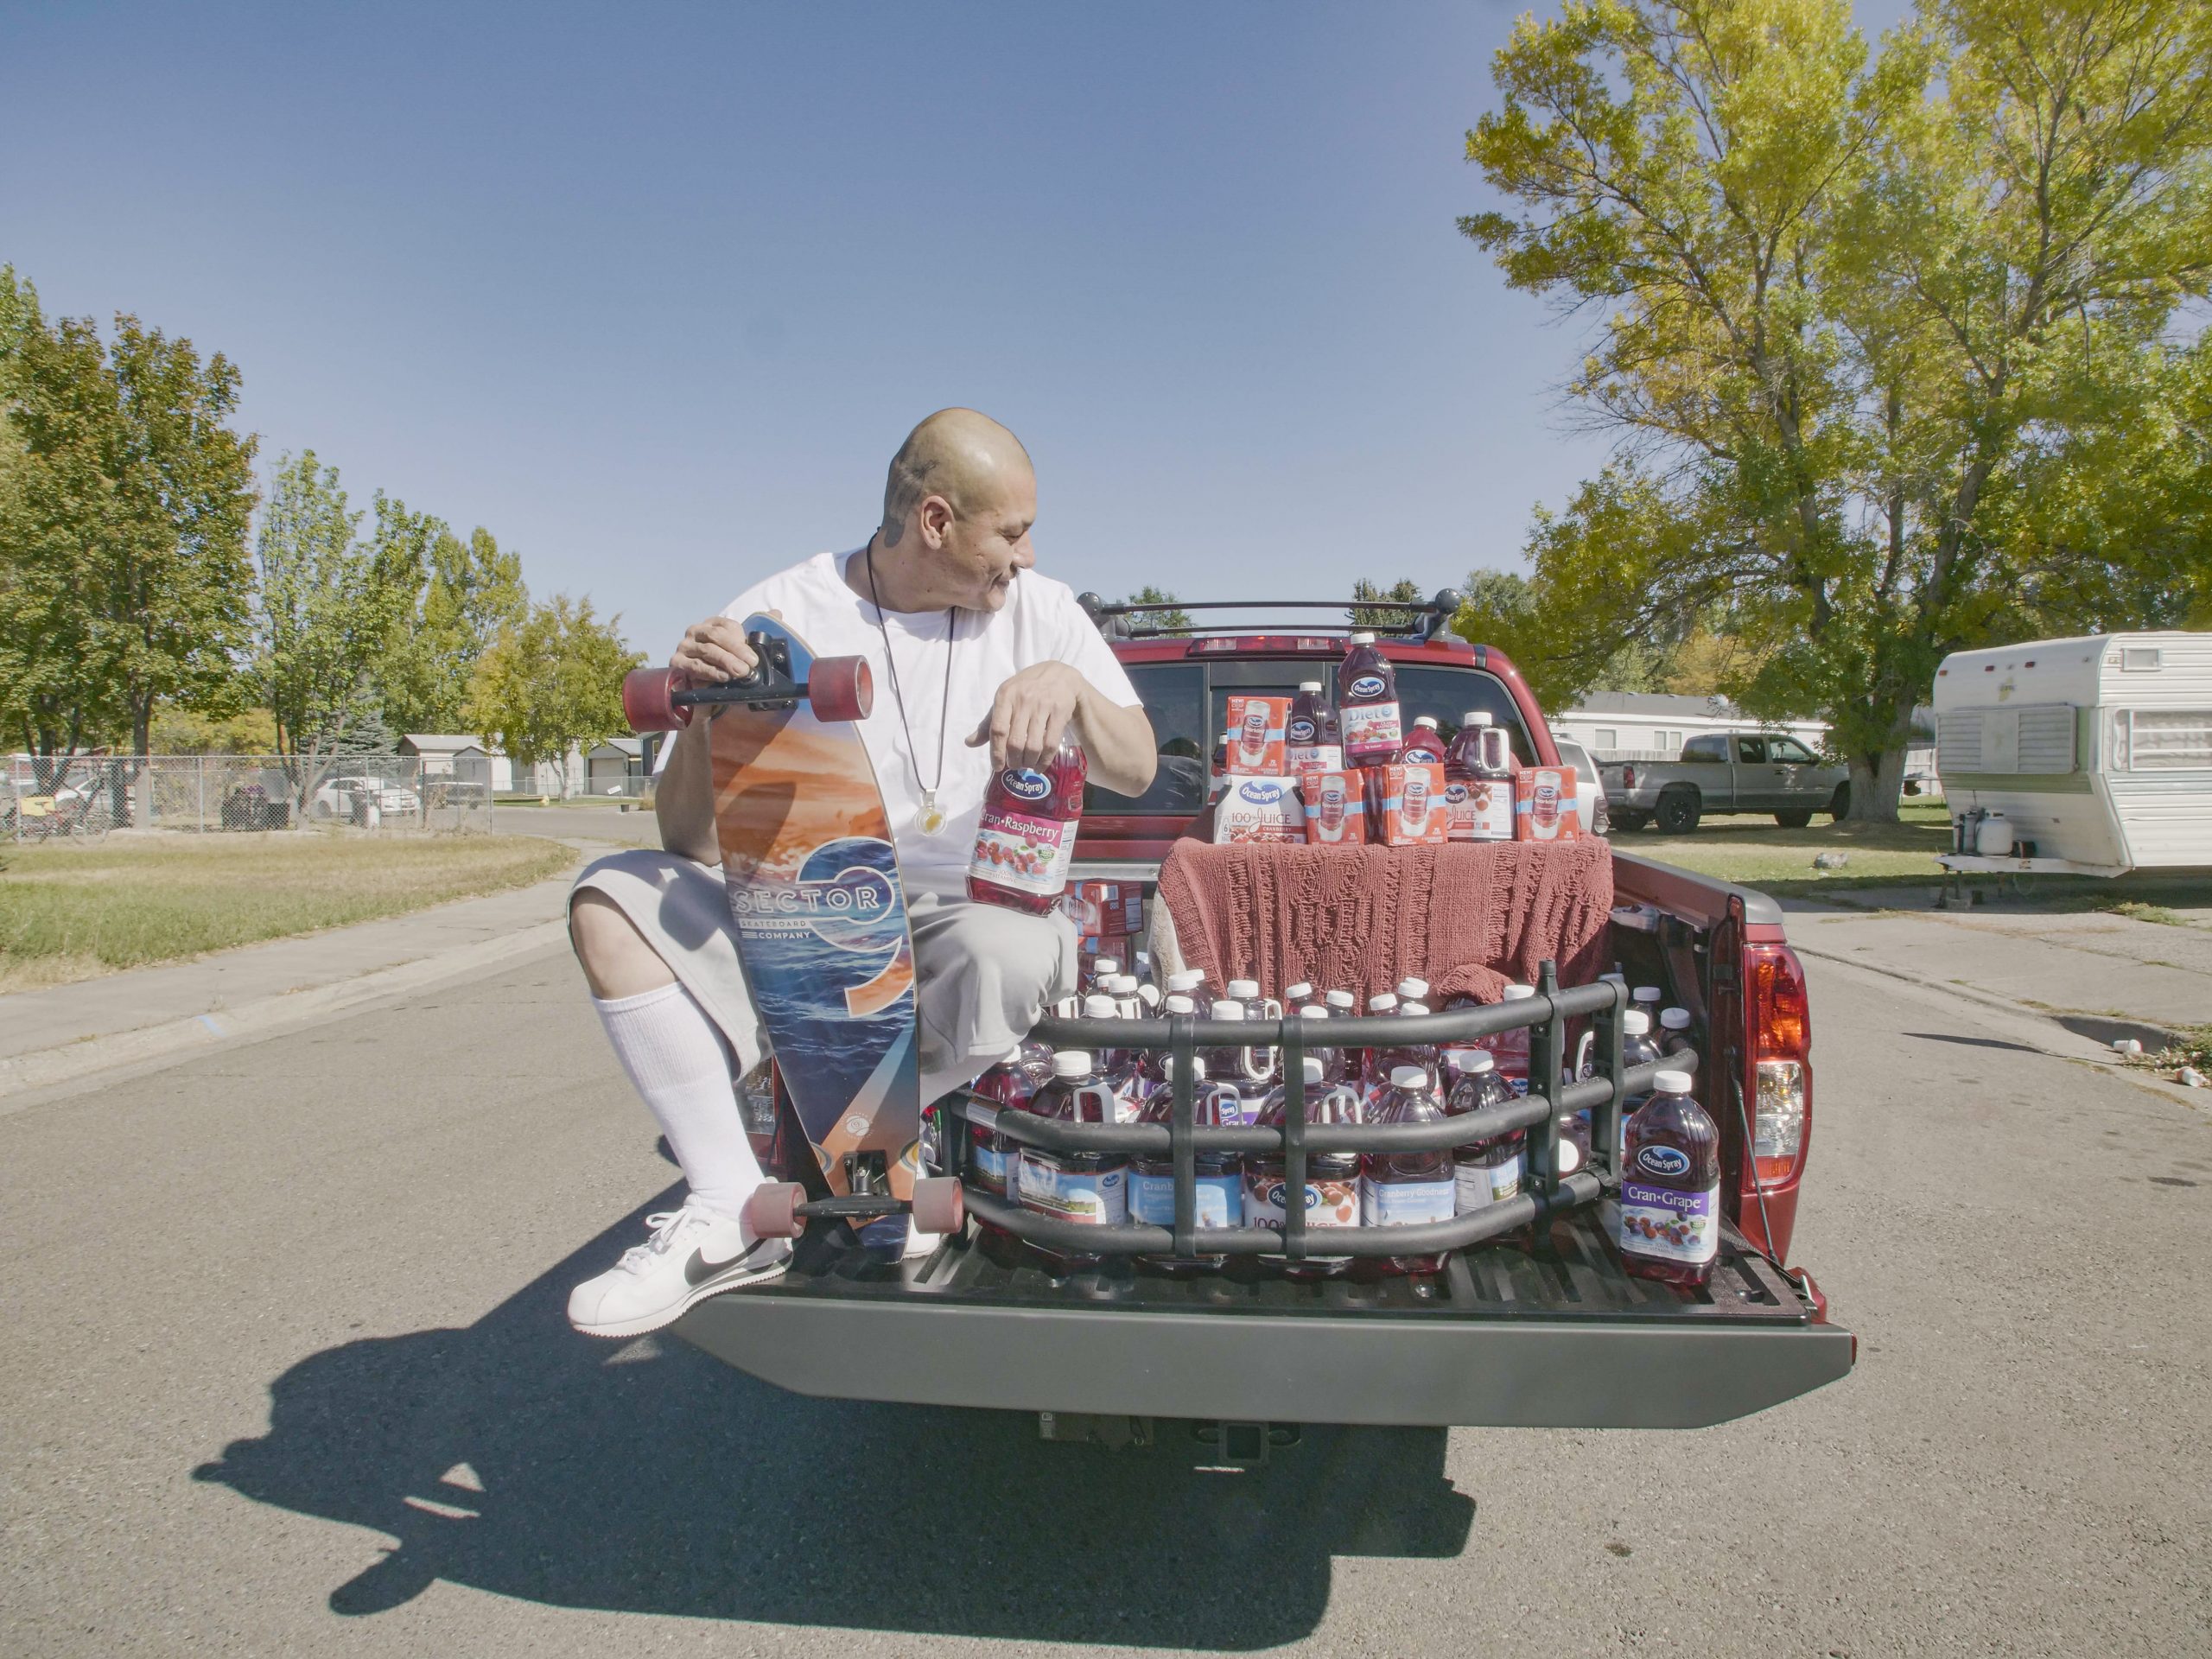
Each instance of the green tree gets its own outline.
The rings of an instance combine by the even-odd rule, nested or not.
[[[1355,582],[1352,597],[1356,604],[1347,612],[1348,620],[1355,629],[1370,630],[1382,634],[1399,634],[1410,632],[1416,626],[1429,597],[1411,577],[1399,580],[1387,589],[1363,577]],[[1378,606],[1359,601],[1387,601]]]
[[[623,677],[645,660],[620,638],[618,616],[603,623],[595,619],[591,603],[557,594],[550,602],[532,605],[520,622],[506,626],[478,663],[468,692],[467,714],[470,727],[521,769],[550,759],[562,765],[564,785],[571,747],[588,748],[628,730],[620,696]]]
[[[463,543],[443,521],[378,493],[373,556],[384,581],[408,594],[393,640],[377,671],[379,696],[387,716],[400,732],[451,733],[463,729],[468,684],[476,665],[503,628],[522,620],[529,604],[518,555],[502,551],[492,533],[480,526]]]
[[[1532,533],[1539,629],[1530,657],[1583,685],[1615,643],[1713,616],[1748,645],[1729,688],[1758,715],[1825,712],[1853,772],[1853,816],[1893,818],[1910,712],[1950,649],[2188,610],[2202,553],[2202,478],[2172,400],[2196,372],[2168,330],[2179,306],[2206,296],[2212,146],[2212,10],[2142,0],[1933,0],[1871,60],[1843,0],[1569,0],[1556,20],[1523,19],[1494,67],[1505,102],[1468,134],[1467,155],[1520,209],[1461,220],[1517,287],[1595,315],[1595,341],[1569,392],[1619,432],[1615,462]],[[2129,434],[2163,434],[2169,490],[2139,492],[2120,458]]]
[[[1194,625],[1190,613],[1179,607],[1172,609],[1143,613],[1128,619],[1133,632],[1139,634],[1189,629]],[[1147,583],[1124,602],[1172,605],[1179,596]]]
[[[189,340],[169,338],[120,315],[111,357],[121,422],[113,469],[118,533],[111,543],[113,564],[102,585],[112,647],[111,658],[137,754],[145,755],[155,708],[163,702],[215,708],[231,699],[238,661],[249,645],[252,570],[246,548],[247,524],[257,498],[251,469],[257,442],[231,429],[240,391],[238,371],[219,352],[203,363]]]
[[[356,537],[363,513],[350,510],[336,467],[321,467],[312,449],[279,462],[257,543],[261,580],[256,612],[254,674],[274,720],[279,753],[288,757],[302,814],[341,748],[380,717],[373,675],[381,654],[388,646],[409,595]]]

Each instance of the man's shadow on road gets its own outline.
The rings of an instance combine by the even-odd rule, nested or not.
[[[826,1626],[1213,1649],[1272,1647],[1311,1632],[1327,1606],[1332,1554],[1455,1556],[1465,1548],[1475,1506],[1443,1478],[1444,1431],[1318,1429],[1253,1473],[1198,1473],[1181,1425],[1161,1424],[1161,1444],[1147,1452],[1040,1443],[1033,1415],[813,1400],[758,1382],[665,1336],[618,1346],[575,1336],[563,1317],[567,1292],[638,1238],[645,1211],[681,1201],[674,1189],[565,1259],[471,1326],[350,1343],[307,1357],[273,1381],[269,1433],[234,1442],[194,1476],[283,1509],[389,1533],[397,1545],[328,1598],[339,1615],[369,1615],[404,1605],[439,1579],[550,1605]]]

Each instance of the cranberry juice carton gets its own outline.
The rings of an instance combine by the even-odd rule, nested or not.
[[[1292,698],[1236,694],[1226,700],[1229,727],[1225,760],[1226,772],[1232,777],[1281,777],[1286,772],[1286,729]]]
[[[1628,1124],[1618,1210],[1618,1246],[1628,1274],[1688,1287],[1707,1284],[1717,1257],[1720,1230],[1719,1134],[1715,1124],[1688,1093],[1694,1079],[1688,1071],[1662,1068],[1655,1077],[1655,1091]]]
[[[1290,842],[1306,840],[1305,811],[1295,784],[1285,778],[1233,778],[1215,804],[1214,840],[1217,843],[1236,842]]]
[[[1447,823],[1444,770],[1440,763],[1393,764],[1373,769],[1380,777],[1378,794],[1380,805],[1373,839],[1384,845],[1401,846],[1443,843],[1446,839]]]
[[[1522,768],[1515,779],[1515,808],[1516,839],[1526,841],[1570,841],[1580,839],[1575,789],[1575,774],[1572,768],[1535,766]]]
[[[1344,760],[1349,765],[1362,766],[1387,762],[1395,758],[1404,740],[1393,666],[1375,644],[1374,633],[1357,631],[1350,636],[1350,648],[1338,669],[1338,699]]]
[[[1081,746],[1065,739],[1047,770],[1008,766],[997,773],[987,792],[966,883],[970,899],[1041,916],[1050,912],[1065,888],[1081,813],[1087,764]]]
[[[1344,767],[1344,755],[1337,715],[1322,694],[1320,681],[1303,681],[1290,704],[1285,728],[1285,766],[1287,772],[1296,776],[1312,769],[1336,772]]]
[[[1300,790],[1305,809],[1305,839],[1311,844],[1357,846],[1367,842],[1364,782],[1362,773],[1338,769],[1313,769],[1300,774]]]
[[[1450,840],[1465,842],[1513,840],[1515,836],[1513,776],[1506,732],[1491,724],[1487,711],[1468,711],[1459,733],[1446,753],[1446,788]]]

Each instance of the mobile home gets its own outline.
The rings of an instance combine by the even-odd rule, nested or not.
[[[1938,669],[1934,693],[1939,769],[1954,815],[1980,810],[2005,816],[2016,840],[2033,844],[2032,856],[2014,855],[2024,866],[2113,875],[2134,868],[2212,868],[2212,633],[2164,631],[2045,640],[1950,655]]]

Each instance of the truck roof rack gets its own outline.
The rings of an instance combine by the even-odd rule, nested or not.
[[[1389,636],[1427,643],[1444,630],[1463,601],[1459,591],[1446,587],[1425,601],[1380,600],[1267,600],[1108,601],[1091,591],[1077,595],[1077,602],[1108,639],[1198,638],[1254,632],[1263,626],[1247,619],[1236,622],[1193,622],[1172,626],[1141,626],[1141,619],[1149,613],[1167,612],[1317,610],[1374,613],[1385,618],[1395,613],[1413,613],[1413,625]],[[1298,625],[1300,633],[1344,635],[1372,625],[1343,620],[1319,626]]]

